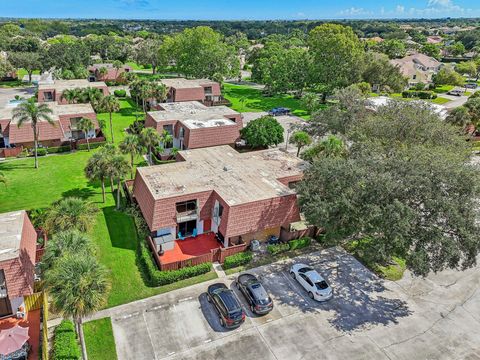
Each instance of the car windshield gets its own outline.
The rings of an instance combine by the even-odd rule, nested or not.
[[[236,309],[231,311],[230,310],[229,315],[232,319],[236,319],[242,317],[242,310],[240,309]]]
[[[328,288],[329,287],[327,283],[325,283],[327,282],[323,280],[319,282],[316,282],[315,285],[318,290],[324,290]]]
[[[303,273],[309,272],[314,270],[313,269],[308,267],[305,267],[300,269],[299,268],[298,272]]]

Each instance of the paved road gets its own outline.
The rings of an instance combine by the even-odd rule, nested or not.
[[[400,282],[381,281],[352,257],[336,248],[295,259],[313,266],[331,282],[335,295],[333,299],[324,304],[313,302],[288,274],[289,262],[280,262],[252,270],[261,278],[274,300],[275,309],[264,317],[253,316],[247,308],[246,322],[237,330],[227,331],[222,328],[212,307],[205,299],[205,290],[212,281],[99,312],[94,318],[111,316],[117,351],[119,359],[273,359],[277,360],[332,359],[480,359],[480,267],[463,272],[447,271],[422,279],[412,278],[408,273]],[[232,277],[220,280],[233,288]]]

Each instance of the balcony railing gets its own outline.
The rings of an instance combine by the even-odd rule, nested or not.
[[[188,210],[190,211],[178,212],[177,211],[176,218],[178,223],[194,220],[196,220],[198,217],[197,210]]]

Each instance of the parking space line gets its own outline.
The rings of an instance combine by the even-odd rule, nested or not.
[[[293,282],[294,281],[290,279],[288,275],[286,275],[284,271],[281,271],[282,275],[286,278],[287,281],[296,293],[300,295],[305,302],[307,304],[305,304],[306,306],[310,305],[309,297],[308,300],[303,293],[304,291],[303,287],[299,292],[298,289]]]
[[[147,332],[151,345],[154,355],[155,360],[158,358],[155,350],[155,346],[154,346],[152,337],[145,317],[145,311],[142,315],[145,325]]]

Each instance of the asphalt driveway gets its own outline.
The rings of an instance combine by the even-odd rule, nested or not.
[[[274,310],[266,316],[258,317],[251,313],[239,293],[247,314],[246,322],[237,330],[226,330],[221,327],[214,309],[206,300],[204,291],[211,282],[201,284],[99,312],[94,318],[111,316],[117,350],[118,359],[299,359],[480,359],[480,268],[471,269],[465,272],[447,271],[422,280],[407,275],[397,283],[380,280],[352,257],[337,249],[330,249],[295,259],[315,267],[331,284],[334,290],[334,298],[326,303],[318,303],[310,299],[305,292],[288,274],[290,262],[280,262],[252,270],[261,279],[274,301]],[[236,291],[232,283],[233,277],[215,280],[222,281]]]

